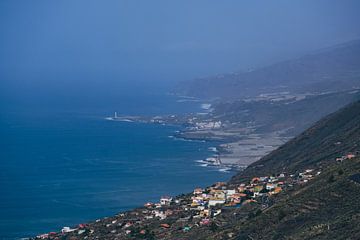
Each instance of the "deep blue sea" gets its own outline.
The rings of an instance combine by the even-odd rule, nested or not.
[[[105,107],[100,105],[67,107],[62,109],[59,104],[55,108],[45,104],[41,107],[8,107],[2,109],[0,120],[0,239],[15,239],[52,231],[58,231],[63,227],[94,220],[142,205],[148,201],[157,201],[162,194],[174,195],[189,191],[198,186],[206,186],[214,182],[229,179],[232,173],[224,173],[215,168],[202,167],[196,161],[211,155],[208,149],[213,143],[180,140],[169,137],[180,127],[108,121],[103,119],[116,111],[121,114],[147,114],[181,113],[192,111],[200,111],[200,102],[178,103],[175,97],[163,95],[153,95],[134,96],[130,94],[121,98]]]

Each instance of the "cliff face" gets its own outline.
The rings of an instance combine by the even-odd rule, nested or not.
[[[287,91],[294,93],[336,91],[350,89],[354,87],[360,87],[360,40],[358,40],[329,48],[295,59],[278,63],[249,72],[244,72],[232,74],[226,74],[219,76],[196,79],[191,81],[181,83],[175,91],[180,94],[210,99],[218,98],[225,99],[240,99],[246,97],[253,97],[262,93],[280,92]]]

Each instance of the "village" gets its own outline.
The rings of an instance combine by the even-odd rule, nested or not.
[[[113,225],[121,226],[124,235],[131,235],[132,231],[131,226],[141,225],[150,220],[156,219],[164,222],[159,225],[159,228],[166,229],[171,228],[171,224],[165,223],[165,220],[181,212],[184,216],[177,221],[191,224],[184,224],[182,231],[191,231],[191,228],[203,225],[209,225],[214,218],[221,214],[224,208],[230,208],[237,207],[254,202],[260,202],[263,208],[269,207],[271,202],[268,198],[279,193],[289,187],[291,187],[295,184],[303,184],[310,180],[314,177],[314,170],[309,169],[304,172],[302,172],[297,175],[287,175],[283,173],[275,176],[254,177],[249,183],[233,186],[229,186],[224,182],[219,182],[208,188],[197,188],[189,195],[173,198],[169,196],[161,196],[159,203],[146,203],[141,211],[136,213],[136,218],[131,219],[124,213],[119,215],[121,220],[113,220],[105,226],[109,228]],[[62,234],[75,232],[79,235],[84,234],[87,230],[91,233],[95,230],[89,229],[86,224],[81,224],[76,228],[64,227],[61,231]],[[52,236],[56,237],[56,233],[38,235],[37,239],[46,239]],[[144,231],[140,230],[140,234],[145,234],[145,228]],[[318,171],[315,175],[321,174]],[[116,230],[111,230],[115,233]]]
[[[250,204],[257,204],[260,208],[263,211],[272,206],[276,200],[275,196],[279,194],[295,187],[301,187],[322,173],[320,169],[308,169],[294,174],[282,173],[270,176],[262,176],[254,177],[246,183],[242,183],[235,185],[230,185],[224,182],[218,182],[211,186],[206,188],[195,188],[192,193],[175,197],[166,196],[162,196],[157,203],[148,202],[141,208],[119,214],[114,217],[101,219],[89,224],[80,224],[76,227],[72,228],[68,227],[63,227],[60,233],[52,232],[40,235],[33,239],[67,239],[66,236],[74,236],[84,239],[96,234],[99,229],[104,233],[104,227],[107,229],[109,234],[115,234],[120,237],[125,237],[134,238],[144,236],[144,238],[150,234],[160,234],[172,231],[177,231],[188,232],[195,228],[207,226],[211,227],[213,221],[225,211],[230,209],[237,208]],[[356,154],[347,154],[335,159],[336,163],[341,164],[343,161],[355,158]]]

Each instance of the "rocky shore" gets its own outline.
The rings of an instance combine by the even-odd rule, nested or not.
[[[292,137],[286,136],[281,131],[260,133],[256,132],[256,128],[251,126],[246,127],[232,126],[231,124],[222,122],[212,118],[208,113],[194,113],[185,115],[172,115],[148,117],[138,116],[118,116],[105,118],[108,120],[116,121],[137,122],[153,124],[172,125],[182,126],[182,130],[175,132],[172,137],[186,140],[214,142],[213,155],[208,156],[201,160],[202,166],[217,167],[223,170],[241,170],[250,164],[258,160],[278,147],[288,141]]]

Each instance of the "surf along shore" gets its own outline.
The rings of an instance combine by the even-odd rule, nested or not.
[[[204,167],[217,167],[221,171],[237,171],[245,169],[248,165],[258,160],[262,157],[274,150],[289,140],[291,137],[284,135],[283,131],[261,133],[257,132],[254,126],[244,127],[234,126],[233,124],[215,119],[211,114],[212,110],[210,103],[201,103],[202,112],[179,115],[147,116],[122,116],[115,113],[113,117],[106,117],[107,120],[115,121],[140,122],[152,124],[173,125],[181,126],[182,130],[175,132],[171,137],[184,140],[193,141],[204,141],[213,142],[214,146],[209,149],[214,153],[197,162]]]

